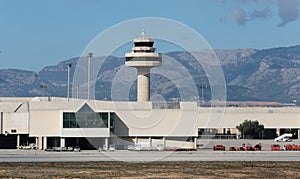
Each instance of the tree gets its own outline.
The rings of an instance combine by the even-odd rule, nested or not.
[[[260,122],[256,121],[246,120],[238,126],[235,127],[242,133],[243,138],[255,138],[253,139],[261,138],[263,130],[264,130],[264,125],[258,123]]]

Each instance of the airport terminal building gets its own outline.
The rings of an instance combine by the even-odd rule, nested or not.
[[[35,143],[39,149],[45,149],[55,147],[79,146],[84,149],[91,149],[101,147],[105,145],[113,144],[117,146],[124,146],[140,142],[149,142],[152,146],[161,145],[168,147],[177,147],[196,148],[197,141],[203,137],[210,137],[208,131],[213,135],[217,133],[214,137],[226,138],[230,136],[234,138],[240,136],[235,127],[245,120],[255,120],[264,125],[265,129],[264,139],[268,138],[272,139],[288,130],[293,132],[294,138],[298,138],[300,130],[300,107],[294,106],[289,106],[273,107],[269,106],[251,107],[235,107],[227,106],[223,108],[217,107],[200,107],[194,102],[119,102],[79,99],[73,99],[49,97],[36,97],[34,98],[0,98],[0,107],[1,111],[0,126],[0,148],[16,148],[16,146],[25,145],[29,143]],[[202,131],[206,131],[205,135]]]

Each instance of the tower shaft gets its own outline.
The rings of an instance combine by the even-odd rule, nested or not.
[[[137,101],[142,102],[146,102],[150,100],[150,68],[144,67],[141,67],[137,68]]]

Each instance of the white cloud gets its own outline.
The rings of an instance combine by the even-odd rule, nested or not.
[[[281,23],[277,26],[281,27],[286,25],[286,24],[296,20],[299,16],[299,0],[278,0],[278,4],[279,12],[278,12],[281,19]]]
[[[265,8],[261,10],[255,10],[250,14],[250,18],[253,20],[258,18],[262,18],[264,19],[270,16],[271,16],[272,13],[270,8]]]
[[[234,8],[230,11],[231,15],[231,19],[239,25],[243,26],[244,25],[246,24],[247,20],[247,16],[246,12],[242,9],[238,7],[236,8]]]
[[[251,12],[247,12],[243,9],[240,7],[233,8],[230,12],[231,20],[242,26],[246,25],[247,22],[250,21],[258,19],[266,19],[272,15],[272,10],[268,6],[271,4],[277,4],[278,8],[278,14],[281,20],[281,21],[278,25],[278,27],[282,27],[289,23],[294,21],[298,19],[299,16],[300,0],[234,0],[230,1],[222,0],[214,0],[223,3],[230,2],[234,2],[238,4],[248,4],[249,2],[249,5],[262,4],[266,6],[264,9],[260,10],[256,9]]]

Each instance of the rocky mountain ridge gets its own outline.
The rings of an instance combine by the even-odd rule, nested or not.
[[[263,101],[290,102],[294,100],[300,101],[300,46],[274,48],[261,50],[251,49],[219,50],[214,50],[220,62],[226,80],[227,100],[232,101]],[[13,96],[17,97],[32,96],[44,96],[42,95],[65,97],[67,93],[67,68],[68,64],[72,64],[71,71],[71,78],[73,77],[79,58],[72,58],[56,65],[44,67],[41,71],[37,72],[26,71],[17,69],[4,69],[0,70],[0,96]],[[136,76],[133,68],[124,69],[125,58],[107,57],[105,61],[97,75],[95,86],[96,91],[95,96],[96,99],[111,99],[112,82],[118,73],[119,81],[128,81]],[[202,83],[208,86],[205,90],[204,95],[206,100],[210,99],[210,87],[207,76],[199,63],[197,63],[191,54],[187,52],[172,52],[163,54],[176,60],[192,77],[198,89],[199,97],[201,93],[200,87]],[[174,83],[165,76],[155,74],[151,74],[151,94],[157,94],[162,95],[165,99],[170,100],[178,97],[178,89]],[[136,100],[136,81],[131,84],[129,95],[131,100]],[[168,72],[169,75],[176,75],[176,70]],[[41,88],[41,84],[46,84],[48,88]],[[76,92],[73,87],[73,98]],[[205,53],[203,50],[198,53]],[[185,100],[191,100],[192,98]]]

